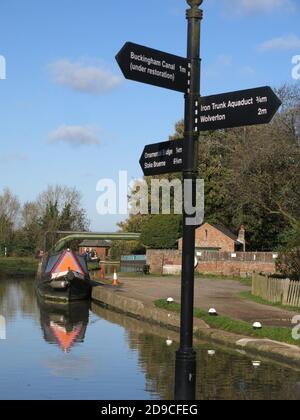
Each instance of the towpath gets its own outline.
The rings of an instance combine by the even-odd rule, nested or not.
[[[260,304],[241,298],[240,293],[251,290],[250,288],[235,280],[215,280],[196,278],[195,283],[195,306],[208,311],[212,307],[217,310],[219,314],[253,323],[259,321],[266,326],[271,326],[292,327],[291,323],[293,316],[298,314],[275,307]],[[150,277],[132,278],[121,278],[121,287],[115,290],[115,292],[144,302],[150,304],[159,299],[171,297],[180,303],[180,296],[181,286],[179,277]]]

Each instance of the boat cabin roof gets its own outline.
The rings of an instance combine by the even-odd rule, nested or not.
[[[85,258],[83,256],[77,255],[70,250],[66,250],[66,251],[50,256],[47,263],[45,273],[58,273],[67,271],[70,269],[76,272],[83,274],[88,274],[88,269]]]

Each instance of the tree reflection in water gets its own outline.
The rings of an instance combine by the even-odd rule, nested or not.
[[[122,380],[126,381],[129,373],[126,369],[127,360],[138,362],[130,367],[136,369],[137,374],[142,372],[145,378],[145,394],[154,398],[173,399],[174,372],[177,333],[127,317],[100,307],[92,303],[93,318],[89,325],[90,331],[89,337],[84,345],[73,348],[78,343],[84,342],[89,321],[89,301],[71,305],[59,305],[37,302],[33,281],[19,280],[0,281],[0,315],[4,316],[10,328],[16,335],[22,328],[23,322],[26,327],[26,340],[20,339],[21,346],[15,346],[17,335],[11,340],[2,341],[5,357],[2,368],[3,380],[14,377],[14,370],[10,366],[10,354],[13,367],[17,361],[20,372],[27,372],[31,365],[32,381],[40,381],[52,396],[57,396],[57,389],[52,387],[52,377],[48,377],[36,358],[30,359],[30,352],[36,351],[35,356],[43,355],[47,366],[55,367],[63,381],[70,377],[70,368],[77,367],[88,360],[91,367],[87,375],[93,385],[87,388],[87,398],[97,383],[97,391],[93,394],[96,398],[99,389],[106,389],[108,377],[114,382],[114,388],[120,381],[120,376],[114,372],[113,365],[102,368],[101,351],[103,344],[103,337],[97,327],[97,320],[106,321],[104,330],[108,331],[113,330],[113,339],[117,341],[119,347],[114,353],[122,357],[124,367]],[[253,358],[238,353],[234,350],[216,347],[211,344],[204,343],[197,346],[198,367],[197,396],[199,400],[235,399],[244,400],[270,399],[277,400],[298,400],[300,396],[300,371],[295,365],[293,368],[263,359],[260,367],[254,369],[252,362]],[[40,323],[43,331],[37,335],[50,344],[57,346],[64,352],[75,351],[67,356],[54,354],[48,345],[49,352],[45,352],[39,341],[31,341],[31,333],[35,338],[36,324]],[[141,385],[132,383],[128,389],[128,395],[135,394]],[[76,371],[75,376],[82,380],[88,369],[84,363],[84,370]],[[105,352],[109,359],[110,337],[105,337]],[[167,338],[174,342],[170,347],[166,342]],[[103,383],[103,369],[108,375]],[[70,387],[70,393],[77,391],[67,382]],[[29,317],[34,323],[22,321]],[[24,388],[24,395],[32,395]],[[38,386],[34,395],[40,395]],[[128,356],[123,352],[129,349]],[[121,327],[114,329],[113,324]],[[207,352],[213,348],[215,352]],[[123,395],[123,387],[119,392]],[[74,395],[66,393],[65,396]]]
[[[25,279],[15,280],[11,279],[7,280],[0,279],[0,314],[4,316],[8,320],[13,320],[19,314],[23,316],[27,316],[32,318],[38,320],[38,308],[35,294],[34,285],[34,281]]]
[[[254,368],[252,364],[253,358],[240,354],[234,350],[217,348],[215,356],[208,355],[208,350],[213,345],[205,343],[197,346],[197,400],[204,400],[300,400],[300,367],[292,369],[284,365],[266,360],[262,362],[260,368]],[[149,325],[122,315],[105,310],[97,305],[93,305],[92,310],[102,317],[110,322],[116,323],[126,328],[128,344],[138,355],[139,363],[145,374],[147,392],[160,395],[161,399],[173,400],[175,353],[179,344],[174,343],[170,348],[166,344],[166,338],[170,333],[158,327]]]

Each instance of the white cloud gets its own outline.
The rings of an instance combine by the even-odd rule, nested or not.
[[[288,35],[290,36],[285,36],[271,39],[259,45],[258,49],[262,52],[276,50],[295,50],[300,49],[300,39],[298,36],[294,35]]]
[[[97,95],[110,91],[117,87],[121,82],[121,77],[113,74],[109,71],[95,65],[90,65],[83,62],[71,62],[67,59],[63,59],[49,65],[50,73],[52,80],[57,84],[63,86],[68,87],[77,92],[86,93]]]
[[[203,69],[203,75],[208,78],[212,79],[217,78],[221,75],[224,70],[224,68],[230,68],[233,64],[233,60],[232,56],[223,53],[218,55],[214,63],[211,64]]]
[[[239,13],[253,14],[262,13],[267,13],[272,12],[278,10],[282,10],[289,11],[293,10],[295,5],[294,0],[225,0],[225,4],[227,8],[230,12]]]
[[[16,152],[12,153],[10,153],[2,155],[0,158],[0,164],[7,164],[15,162],[26,161],[30,158],[27,155]]]
[[[202,72],[202,76],[207,79],[214,80],[225,80],[225,78],[231,79],[234,78],[241,78],[244,80],[248,81],[252,79],[256,76],[256,70],[252,66],[246,65],[241,65],[243,64],[235,61],[232,56],[225,54],[219,54],[214,62],[204,67]]]
[[[99,145],[100,141],[98,135],[99,130],[93,127],[85,126],[74,126],[62,125],[55,130],[49,134],[49,142],[52,143],[62,142],[75,147],[87,145],[87,146],[94,145]]]
[[[245,65],[247,66],[243,66],[239,71],[239,74],[244,77],[252,78],[253,77],[256,75],[256,70],[252,67],[248,65]]]
[[[217,63],[219,67],[227,67],[233,64],[233,59],[231,55],[224,54],[220,54],[217,58]]]

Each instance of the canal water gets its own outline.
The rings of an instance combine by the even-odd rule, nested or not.
[[[0,280],[0,399],[44,399],[106,400],[173,399],[174,355],[177,348],[176,337],[173,333],[109,311],[89,302],[73,305],[66,308],[59,305],[47,304],[36,299],[33,280]],[[300,369],[292,368],[262,359],[259,367],[254,367],[252,362],[257,359],[233,350],[216,347],[210,343],[204,343],[197,346],[198,358],[198,375],[197,396],[198,400],[209,399],[229,399],[240,400],[273,399],[295,400],[300,399]]]

